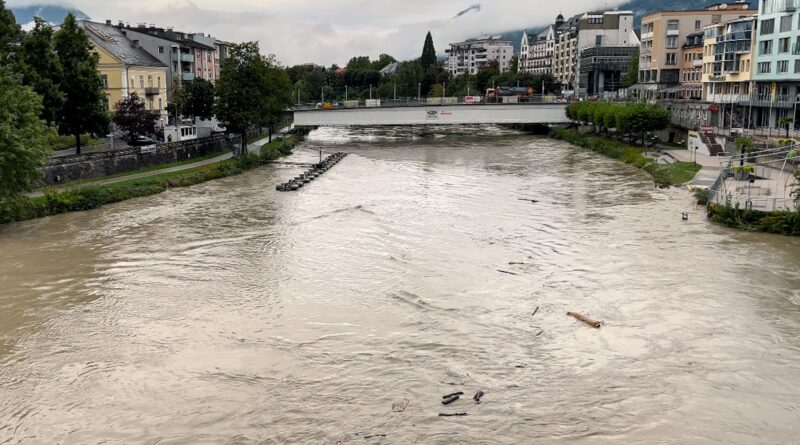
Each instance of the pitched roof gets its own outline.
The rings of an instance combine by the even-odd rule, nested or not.
[[[135,45],[114,26],[87,21],[78,21],[78,25],[85,29],[92,42],[106,51],[126,65],[141,66],[164,67],[166,66],[153,56],[141,48]]]

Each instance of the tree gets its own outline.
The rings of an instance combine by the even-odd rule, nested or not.
[[[207,120],[214,116],[213,109],[215,95],[214,84],[202,78],[197,78],[189,84],[186,90],[187,97],[184,104],[184,112],[189,114],[194,117]]]
[[[260,56],[258,42],[247,42],[232,47],[229,56],[224,63],[216,85],[217,99],[215,105],[216,114],[228,133],[241,135],[242,153],[246,150],[247,132],[250,128],[271,125],[279,121],[283,112],[291,103],[291,85],[286,71],[278,67],[273,57]]]
[[[509,72],[516,75],[519,71],[519,56],[517,55],[513,55],[515,56],[512,56],[510,68]]]
[[[414,60],[410,62],[404,62],[400,64],[396,77],[398,95],[402,97],[416,97],[420,94],[418,88],[422,80],[424,73],[420,64]]]
[[[640,55],[638,48],[635,53],[631,57],[628,64],[628,71],[623,78],[623,85],[626,87],[630,87],[634,85],[638,82],[639,67],[639,63]]]
[[[436,53],[431,33],[428,30],[424,44],[420,61],[423,70],[426,70],[433,65],[435,65],[437,61]]]
[[[792,117],[787,116],[780,118],[778,121],[778,126],[781,127],[785,127],[786,129],[786,139],[790,138],[790,126],[793,124],[794,120]]]
[[[11,197],[20,192],[30,190],[31,185],[41,177],[41,167],[49,158],[51,151],[49,143],[54,132],[48,128],[39,117],[42,108],[41,99],[30,87],[24,86],[5,68],[0,67],[0,199]]]
[[[155,133],[155,125],[159,117],[157,114],[147,110],[144,100],[139,97],[137,93],[133,92],[127,97],[120,100],[116,105],[116,110],[114,114],[113,120],[117,127],[125,133],[125,138],[128,143],[132,143],[142,136],[151,135]]]
[[[17,41],[20,34],[20,27],[16,22],[13,12],[5,7],[5,0],[0,0],[0,66],[6,65],[7,58],[12,51],[12,45]]]
[[[348,71],[349,70],[366,70],[371,69],[372,64],[370,60],[369,56],[359,56],[351,58],[346,67]]]
[[[107,133],[109,121],[103,84],[97,69],[99,57],[93,50],[88,37],[83,29],[79,27],[73,14],[68,13],[62,26],[54,36],[54,45],[62,71],[61,90],[66,98],[58,120],[59,130],[64,134],[71,134],[75,136],[76,144],[76,153],[80,155],[80,135],[85,133],[102,134]]]
[[[380,54],[377,60],[373,61],[371,65],[371,69],[375,71],[379,71],[381,70],[390,64],[396,62],[395,58],[387,54]]]
[[[45,20],[39,17],[35,17],[35,27],[22,38],[21,50],[18,62],[19,71],[23,76],[23,83],[32,87],[43,98],[42,118],[49,124],[55,124],[66,99],[60,89],[59,82],[62,77],[60,65],[53,46],[53,29]]]

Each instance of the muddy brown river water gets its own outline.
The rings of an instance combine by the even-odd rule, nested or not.
[[[435,130],[318,130],[288,160],[312,161],[318,150],[351,152],[350,156],[299,193],[278,193],[274,186],[300,172],[301,166],[270,165],[239,176],[82,212],[0,227],[0,444],[341,444],[656,444],[800,444],[800,240],[730,230],[707,222],[684,189],[655,190],[646,173],[557,141],[490,128],[459,128]],[[597,331],[565,315],[573,310],[607,322]],[[443,407],[441,395],[463,390],[462,399]],[[480,405],[470,399],[477,390],[486,392]],[[440,417],[438,413],[468,413],[462,417]]]

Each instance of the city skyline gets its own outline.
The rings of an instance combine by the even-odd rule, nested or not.
[[[624,1],[570,0],[557,3],[524,2],[519,0],[495,0],[490,3],[471,0],[447,0],[431,4],[422,0],[413,0],[399,4],[377,1],[336,0],[327,2],[275,0],[260,1],[240,0],[224,3],[207,0],[158,2],[154,1],[136,2],[127,0],[111,3],[94,0],[78,0],[70,2],[51,2],[47,3],[77,8],[98,22],[123,20],[132,24],[145,22],[164,27],[171,26],[187,32],[203,32],[228,41],[260,40],[263,52],[275,54],[282,63],[289,65],[308,63],[344,65],[352,56],[367,55],[374,57],[384,52],[402,60],[418,58],[425,32],[431,30],[438,53],[441,57],[448,43],[487,34],[506,32],[547,25],[558,13],[571,14],[605,5],[615,7]],[[23,6],[43,3],[37,1],[13,0],[8,2],[10,6]],[[501,13],[514,9],[514,14]],[[321,33],[325,38],[315,38]]]

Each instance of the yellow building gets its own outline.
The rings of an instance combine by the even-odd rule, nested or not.
[[[123,98],[134,92],[144,100],[147,109],[159,114],[165,124],[167,119],[167,107],[168,67],[131,41],[116,28],[110,25],[80,20],[79,24],[87,33],[99,58],[98,70],[103,81],[108,107],[113,112],[118,102]]]
[[[749,102],[750,87],[753,76],[753,53],[755,39],[756,17],[746,17],[705,27],[705,35],[703,65],[703,99],[710,102],[725,104],[737,104]]]

